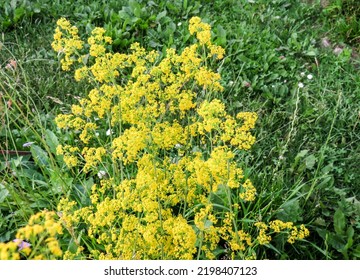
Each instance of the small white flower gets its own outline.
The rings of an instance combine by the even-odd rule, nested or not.
[[[229,81],[228,85],[229,83],[229,86],[231,86],[235,83],[233,81]]]
[[[310,81],[313,77],[313,75],[309,74],[308,73],[307,77]]]
[[[107,176],[107,173],[105,171],[101,170],[97,173],[97,174],[100,179],[102,179]]]
[[[303,88],[304,86],[304,84],[300,82],[299,84],[298,82],[298,86],[299,88]]]
[[[36,142],[26,142],[28,143],[24,143],[23,146],[24,147],[29,147]]]
[[[109,129],[106,131],[106,135],[109,136],[110,136],[112,132],[111,129]]]
[[[302,77],[306,76],[305,75],[305,72],[301,72],[300,75]]]
[[[175,146],[176,149],[179,149],[183,146],[181,144],[177,143]]]
[[[339,55],[343,52],[344,48],[337,46],[336,46],[334,50],[333,49],[334,54]]]
[[[328,38],[327,39],[326,37],[322,39],[322,46],[326,48],[331,47],[331,43]]]
[[[97,131],[95,134],[96,137],[99,137],[99,133]]]
[[[176,25],[179,26],[183,25],[182,24],[182,22],[180,22]]]

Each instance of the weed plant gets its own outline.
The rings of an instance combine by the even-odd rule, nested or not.
[[[236,154],[249,149],[256,139],[248,131],[254,127],[258,115],[248,112],[240,112],[234,118],[226,113],[225,105],[219,100],[211,97],[213,91],[222,91],[219,74],[210,70],[211,60],[223,58],[224,49],[211,43],[211,27],[196,16],[190,20],[189,31],[197,40],[178,55],[174,49],[168,49],[162,59],[155,51],[147,52],[137,44],[131,44],[129,55],[106,52],[106,45],[112,43],[112,39],[104,35],[105,29],[95,27],[87,41],[89,49],[79,38],[77,28],[64,19],[58,21],[53,44],[54,50],[64,54],[61,62],[63,70],[69,70],[72,65],[80,64],[75,71],[75,80],[85,79],[95,86],[87,96],[71,107],[71,113],[58,115],[55,120],[57,126],[73,136],[73,144],[57,145],[56,155],[62,155],[66,166],[91,176],[97,175],[101,179],[91,187],[90,193],[84,193],[88,201],[82,203],[68,198],[61,199],[58,206],[59,223],[54,221],[55,213],[43,211],[31,217],[28,225],[18,231],[16,240],[28,240],[35,248],[28,247],[21,252],[27,257],[37,259],[63,257],[56,234],[64,234],[78,241],[75,247],[64,251],[64,259],[87,258],[104,259],[216,259],[221,255],[233,259],[256,258],[256,247],[270,243],[272,235],[285,233],[285,239],[291,244],[308,236],[309,232],[304,225],[296,226],[291,222],[273,220],[267,223],[254,212],[247,212],[248,204],[256,199],[256,189],[235,161]],[[17,258],[12,248],[4,243],[1,255]]]
[[[4,242],[1,258],[116,258],[122,242],[109,242],[113,236],[100,236],[103,228],[120,232],[126,215],[137,216],[131,220],[140,223],[139,230],[146,230],[145,220],[153,212],[127,204],[125,216],[116,220],[113,227],[99,225],[94,217],[112,220],[114,216],[100,216],[107,206],[120,207],[116,194],[126,187],[132,190],[142,183],[144,194],[163,211],[168,223],[157,232],[147,235],[148,243],[154,235],[168,244],[174,242],[184,249],[178,256],[158,244],[149,251],[145,241],[136,238],[139,254],[132,258],[222,258],[295,259],[356,259],[360,258],[359,147],[359,72],[353,65],[357,46],[356,7],[349,1],[329,1],[330,5],[324,8],[314,1],[251,1],[131,1],[121,2],[81,1],[75,8],[66,1],[43,1],[3,1],[0,5],[1,12],[0,75],[0,142],[0,242]],[[121,125],[114,120],[110,107],[120,116],[119,104],[126,92],[138,85],[147,89],[138,79],[143,73],[130,77],[135,68],[140,68],[134,61],[119,71],[119,77],[112,77],[111,81],[97,80],[100,74],[95,65],[122,54],[123,58],[136,57],[145,63],[146,73],[170,60],[172,74],[180,75],[181,62],[173,62],[189,47],[200,43],[188,31],[187,21],[194,15],[211,24],[211,45],[225,48],[224,58],[207,57],[211,49],[199,47],[196,53],[203,68],[216,77],[220,87],[204,89],[194,75],[178,92],[187,91],[189,96],[159,96],[153,90],[150,104],[139,89],[138,100],[124,99],[141,110],[130,113]],[[205,184],[196,187],[195,200],[155,199],[146,189],[150,181],[161,182],[163,188],[174,183],[179,168],[188,175],[188,182],[197,181],[196,164],[201,164],[211,176],[211,163],[219,158],[228,165],[229,170],[238,170],[239,188],[227,188],[231,176],[218,175],[221,181],[217,189]],[[85,54],[81,61],[74,61],[78,81],[74,81],[72,71],[62,71],[60,60],[65,54],[60,51],[59,56],[50,48],[55,23],[62,15],[76,23],[83,48],[69,57],[70,61]],[[249,143],[250,150],[243,150],[226,141],[223,136],[225,121],[233,118],[239,129],[247,118],[235,119],[239,112],[252,112],[247,116],[258,116],[248,133],[257,141]],[[308,237],[291,244],[286,233],[271,234],[271,243],[260,244],[260,231],[274,230],[276,220],[283,221],[282,227],[305,224],[310,233]],[[108,43],[104,44],[106,55],[91,56],[88,40],[96,26],[103,26]],[[193,249],[181,245],[185,240],[176,239],[173,225],[178,223],[197,237]],[[243,201],[239,194],[246,193],[244,183],[251,182],[256,192],[255,201]],[[176,139],[176,128],[184,130],[191,125],[205,128],[202,134],[184,134]],[[75,117],[97,125],[96,129],[71,126]],[[205,121],[204,117],[219,120],[216,128],[206,132]],[[142,117],[142,127],[134,121],[140,119],[138,114],[149,115],[154,119],[148,125]],[[125,146],[138,144],[145,138],[146,145],[135,152]],[[173,82],[165,80],[158,85],[161,93]],[[105,86],[121,89],[117,95],[108,94]],[[180,104],[195,104],[181,115]],[[333,42],[328,48],[321,47],[324,36]],[[220,234],[212,240],[205,233],[211,229]],[[179,199],[178,193],[185,195],[183,190],[175,187],[176,193],[164,192]],[[153,62],[145,58],[153,49],[157,55]],[[343,51],[338,56],[332,51],[339,42]],[[202,109],[216,107],[213,118]],[[158,142],[144,136],[153,134],[165,140]],[[208,215],[201,231],[200,214]],[[241,245],[241,237],[246,250],[237,250],[236,244]],[[156,85],[156,76],[147,81]],[[147,154],[154,157],[140,161]],[[165,135],[170,139],[166,147]],[[159,105],[165,100],[165,109]],[[138,55],[140,49],[144,56]]]

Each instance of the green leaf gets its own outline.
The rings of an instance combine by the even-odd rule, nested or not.
[[[25,14],[26,11],[24,7],[19,7],[21,8],[16,8],[14,12],[14,21],[15,23],[19,21]]]
[[[312,50],[313,51],[309,51],[305,53],[308,57],[309,56],[313,57],[317,56],[317,53],[316,52]]]
[[[217,189],[216,192],[212,192],[210,195],[210,201],[214,204],[222,205],[226,207],[228,207],[227,191],[227,187],[224,185],[220,184]]]
[[[326,225],[326,223],[324,219],[320,217],[316,218],[316,219],[313,224],[317,226],[321,226],[325,227]]]
[[[157,22],[165,16],[166,16],[167,12],[165,9],[164,11],[159,13],[156,17],[156,20]]]
[[[334,179],[332,175],[322,176],[322,180],[317,186],[317,188],[320,189],[324,187],[328,188],[332,187],[334,183]]]
[[[297,198],[290,200],[286,202],[280,207],[279,211],[276,215],[277,219],[284,220],[282,221],[287,221],[296,222],[302,220],[302,209]]]
[[[10,2],[10,6],[14,11],[15,9],[17,4],[17,0],[11,0]]]
[[[308,150],[303,150],[299,152],[296,156],[296,158],[301,158],[305,156],[308,152]]]
[[[188,1],[187,0],[183,0],[183,9],[186,10],[188,6]]]
[[[141,18],[141,11],[140,7],[136,7],[133,11],[133,12],[135,16],[135,17],[140,18]]]
[[[314,166],[316,162],[316,157],[314,155],[310,155],[306,157],[305,160],[305,165],[307,169],[312,169]]]
[[[352,252],[353,256],[354,256],[358,259],[360,259],[360,244],[358,245],[357,246]]]
[[[125,10],[121,10],[120,12],[119,10],[118,16],[119,14],[119,18],[125,20],[130,18],[130,16]]]
[[[51,183],[50,186],[53,192],[57,194],[58,193],[64,192],[71,186],[73,182],[73,178],[67,176],[67,175],[56,172],[52,172],[51,175],[50,179]]]
[[[346,221],[345,220],[345,216],[343,212],[339,207],[335,212],[334,217],[334,226],[335,232],[339,235],[344,235],[345,233],[345,225]]]
[[[9,192],[2,183],[1,185],[0,183],[0,203],[2,203],[6,198],[9,194]]]
[[[353,244],[353,242],[354,230],[352,226],[351,226],[347,229],[346,234],[347,238],[348,238],[347,240],[346,249],[349,249]]]
[[[298,162],[299,159],[304,157],[309,151],[307,150],[303,150],[301,151],[297,154],[295,158],[295,162]]]
[[[49,159],[47,153],[40,147],[36,145],[32,145],[30,149],[31,152],[33,157],[36,164],[41,167],[42,166],[49,166]]]
[[[342,253],[344,253],[344,249],[346,244],[346,242],[343,236],[338,235],[334,233],[330,233],[328,236],[328,243],[335,249],[339,252]]]
[[[226,44],[226,37],[227,33],[225,29],[220,25],[217,25],[216,31],[217,33],[217,37],[215,41],[218,45],[225,46]]]
[[[129,8],[131,9],[129,9],[135,17],[140,18],[141,18],[141,6],[138,2],[134,0],[130,0],[129,3]]]
[[[50,149],[50,150],[52,153],[56,153],[56,149],[59,144],[58,138],[57,137],[51,130],[47,129],[46,128],[45,135],[45,140]]]

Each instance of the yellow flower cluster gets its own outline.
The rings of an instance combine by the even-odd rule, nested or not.
[[[219,228],[218,232],[222,239],[226,241],[232,252],[232,258],[234,258],[234,253],[241,253],[243,259],[252,256],[252,250],[253,242],[250,234],[245,232],[244,230],[234,230],[235,214],[233,213],[227,212],[222,222],[222,226]]]
[[[90,257],[100,259],[184,259],[203,258],[214,259],[221,240],[226,240],[230,257],[254,258],[254,249],[250,231],[238,228],[236,213],[240,211],[239,203],[246,204],[256,200],[256,190],[251,181],[246,179],[237,161],[235,151],[248,149],[255,143],[255,138],[251,133],[257,119],[256,113],[240,112],[234,117],[227,113],[226,107],[221,100],[208,98],[212,91],[223,91],[220,74],[212,71],[207,60],[224,58],[224,49],[211,43],[211,26],[195,16],[190,20],[189,31],[198,40],[179,53],[174,49],[167,49],[162,56],[154,51],[147,51],[137,43],[133,44],[127,54],[111,53],[106,46],[111,43],[111,38],[104,36],[106,30],[95,28],[88,39],[88,50],[85,43],[76,44],[77,48],[72,47],[79,36],[66,20],[59,20],[53,43],[54,50],[64,50],[65,58],[62,62],[67,70],[69,62],[78,64],[75,74],[75,80],[85,79],[96,85],[87,96],[71,107],[71,113],[58,115],[55,121],[60,129],[66,129],[73,132],[78,141],[76,146],[60,145],[57,150],[69,167],[81,166],[84,172],[98,173],[101,166],[109,170],[109,177],[92,186],[89,206],[82,207],[73,201],[64,198],[59,205],[62,223],[75,239],[77,224],[86,225],[88,237],[100,245],[97,249],[92,248]],[[76,252],[65,251],[64,256],[80,258],[84,248],[79,244]],[[262,244],[270,241],[265,228],[261,234],[264,240],[257,239]],[[221,197],[223,205],[216,204],[212,200],[217,196]],[[306,235],[303,228],[293,238]],[[84,62],[90,54],[89,62]]]
[[[79,50],[83,49],[83,41],[79,38],[78,34],[78,30],[76,26],[72,26],[66,19],[62,18],[57,21],[57,26],[55,30],[54,39],[52,45],[53,49],[59,53],[63,53],[64,57],[61,61],[62,69],[66,71],[70,70],[70,66],[75,62],[73,56]]]
[[[63,253],[58,242],[57,237],[63,233],[63,228],[61,224],[58,220],[58,217],[56,213],[51,211],[42,211],[30,217],[28,224],[17,231],[16,238],[16,242],[0,243],[0,259],[20,259],[21,255],[29,259],[45,260],[46,259],[58,259],[62,257]],[[29,245],[23,248],[20,245],[25,239]]]
[[[15,242],[9,242],[7,243],[0,243],[0,260],[19,260],[20,258],[20,254],[18,250],[18,244]]]
[[[189,31],[191,35],[196,34],[196,37],[199,41],[201,45],[207,44],[211,44],[211,30],[210,25],[205,23],[200,20],[202,19],[198,17],[194,17],[190,19],[189,24]]]
[[[68,145],[62,146],[63,145],[58,145],[56,149],[56,153],[59,155],[63,155],[64,162],[65,162],[67,166],[71,168],[72,167],[77,166],[79,162],[77,157],[76,154],[77,153],[79,152],[79,148]]]
[[[284,222],[280,220],[273,220],[267,225],[262,222],[258,222],[254,224],[259,230],[257,239],[260,245],[267,244],[272,240],[270,234],[272,233],[289,232],[287,242],[293,244],[296,240],[300,240],[305,238],[309,236],[310,232],[303,224],[298,227],[291,222]]]

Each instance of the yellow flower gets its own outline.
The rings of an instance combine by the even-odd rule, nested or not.
[[[65,258],[74,259],[85,258],[108,259],[191,259],[197,256],[210,259],[216,258],[216,250],[225,244],[228,258],[257,258],[254,252],[257,245],[271,243],[272,235],[285,231],[289,233],[288,242],[294,242],[309,235],[307,228],[276,220],[271,222],[246,223],[246,228],[241,228],[241,201],[254,202],[257,190],[249,179],[244,179],[244,173],[238,162],[238,150],[249,150],[256,140],[251,131],[255,126],[257,114],[250,112],[240,112],[235,115],[228,114],[224,102],[219,99],[211,99],[212,93],[223,90],[220,73],[212,71],[211,62],[224,57],[225,50],[211,42],[211,26],[196,16],[189,20],[189,32],[196,37],[195,43],[186,47],[180,52],[171,47],[161,54],[154,51],[148,51],[136,43],[132,44],[127,53],[113,53],[107,45],[113,43],[103,28],[95,28],[85,43],[79,37],[77,28],[64,19],[59,20],[54,36],[53,49],[59,53],[63,69],[68,70],[75,67],[74,76],[77,81],[84,80],[93,86],[87,95],[71,106],[71,113],[57,115],[56,121],[57,126],[71,135],[72,145],[61,144],[57,148],[57,154],[62,156],[68,167],[78,167],[98,181],[96,174],[105,169],[108,176],[93,184],[89,193],[90,205],[84,206],[65,198],[59,204],[60,224],[56,219],[39,214],[34,216],[29,224],[20,231],[19,236],[28,237],[43,235],[44,250],[36,254],[34,258]],[[91,245],[85,250],[62,252],[57,237],[65,228],[74,240],[83,241],[78,235],[79,225],[87,230],[88,244],[98,244],[94,250]]]
[[[255,199],[256,192],[256,188],[255,188],[252,183],[248,178],[242,186],[245,191],[239,194],[240,198],[246,201],[254,201]]]

